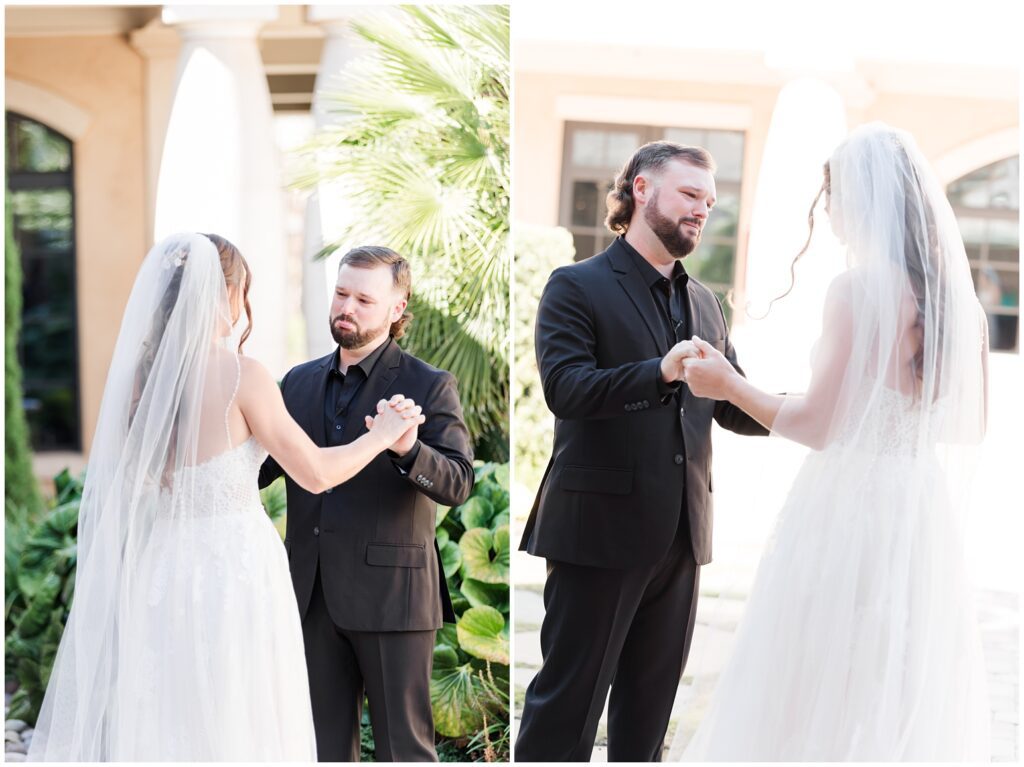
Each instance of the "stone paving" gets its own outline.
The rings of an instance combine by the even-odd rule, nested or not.
[[[716,679],[731,651],[733,635],[744,606],[743,595],[721,591],[713,581],[703,586],[692,652],[673,707],[663,758],[668,761],[678,761],[704,712]],[[1017,594],[987,589],[977,592],[978,610],[989,680],[992,715],[992,760],[1010,762],[1018,760],[1020,604]],[[516,576],[514,595],[515,720],[517,729],[526,688],[540,665],[539,629],[543,618],[542,587],[544,574],[542,561],[516,552],[513,565]],[[607,762],[606,710],[602,715],[592,761]]]

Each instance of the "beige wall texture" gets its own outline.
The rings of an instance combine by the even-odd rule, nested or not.
[[[736,273],[737,288],[742,292],[745,281],[746,251],[761,159],[777,96],[788,79],[765,66],[759,54],[646,50],[625,46],[618,49],[582,44],[527,43],[515,47],[513,207],[516,222],[547,226],[558,225],[565,121],[572,120],[680,127],[736,129],[746,132]],[[985,137],[1014,134],[1019,123],[1016,73],[994,70],[975,73],[973,80],[947,66],[860,61],[854,73],[827,77],[843,99],[849,127],[878,119],[911,132],[933,165],[957,149],[974,143],[985,145]],[[1015,153],[1016,142],[995,142],[993,155],[977,153],[977,168]]]
[[[78,108],[89,118],[81,135],[73,138],[80,396],[83,446],[91,444],[108,367],[127,300],[138,267],[147,249],[145,200],[143,110],[143,60],[122,35],[7,38],[6,45],[6,80],[30,85]],[[68,463],[67,456],[52,456],[56,470]],[[46,106],[28,116],[47,122]],[[51,467],[37,464],[37,473],[46,475]]]

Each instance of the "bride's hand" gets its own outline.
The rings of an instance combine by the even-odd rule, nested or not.
[[[698,357],[687,357],[682,360],[683,378],[692,393],[698,397],[720,400],[729,398],[729,387],[738,374],[723,354],[710,344],[694,335],[692,342],[699,354]]]
[[[381,399],[377,405],[377,413],[375,417],[366,416],[365,420],[368,430],[381,436],[389,447],[397,441],[412,428],[425,422],[425,418],[422,414],[422,408],[412,400],[399,394],[392,397],[390,401]]]

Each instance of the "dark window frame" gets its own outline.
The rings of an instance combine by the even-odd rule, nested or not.
[[[5,129],[14,121],[22,121],[38,125],[67,143],[69,147],[69,160],[67,170],[38,172],[8,169],[6,177],[7,192],[28,191],[51,189],[67,189],[70,199],[70,224],[68,257],[72,289],[70,297],[71,318],[75,329],[72,340],[71,376],[73,397],[73,426],[74,438],[70,443],[56,444],[51,447],[39,448],[33,444],[34,452],[82,451],[82,426],[80,352],[77,289],[78,285],[76,200],[74,179],[75,171],[75,146],[73,140],[45,123],[13,110],[5,110]],[[19,335],[17,353],[22,370],[23,386],[29,381],[36,382],[27,373],[24,367],[23,340]],[[19,242],[22,273],[25,274],[24,250]],[[24,296],[24,283],[22,289]]]

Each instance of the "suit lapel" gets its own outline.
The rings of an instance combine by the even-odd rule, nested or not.
[[[397,376],[402,354],[401,349],[393,339],[389,339],[388,346],[378,359],[370,373],[370,377],[366,380],[349,407],[342,439],[342,444],[348,444],[366,431],[364,415],[374,415],[376,403],[387,395],[390,386]]]
[[[642,317],[655,343],[660,355],[664,355],[668,350],[663,324],[649,286],[645,282],[642,275],[635,267],[629,255],[616,239],[610,247],[608,251],[612,267],[618,275],[619,282]]]
[[[703,333],[701,320],[702,316],[701,303],[702,298],[692,278],[687,280],[688,304],[688,326],[690,338],[695,335],[706,340]]]
[[[309,411],[311,415],[310,434],[315,444],[319,446],[326,446],[326,439],[324,417],[324,399],[326,395],[327,379],[337,353],[336,350],[321,360],[315,375],[311,377],[310,384],[312,388],[308,391],[306,401],[310,404]]]

